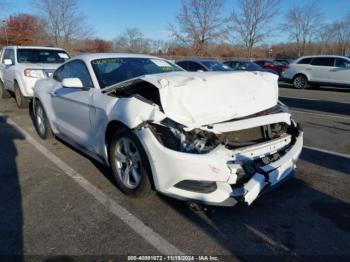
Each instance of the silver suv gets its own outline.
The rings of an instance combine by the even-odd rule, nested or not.
[[[50,77],[56,68],[71,57],[65,50],[58,48],[26,46],[10,46],[3,48],[0,52],[0,98],[6,98],[10,97],[10,93],[14,93],[18,107],[22,108],[28,106],[28,101],[33,95],[33,88],[37,80],[40,79]]]
[[[292,83],[295,88],[301,89],[305,88],[309,85],[314,86],[325,85],[346,87],[350,87],[350,59],[346,57],[340,56],[329,56],[305,56],[298,59],[289,65],[289,69],[285,70],[282,74],[282,80]]]

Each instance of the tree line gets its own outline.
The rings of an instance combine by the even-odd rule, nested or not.
[[[0,45],[12,44],[19,45],[42,45],[62,47],[72,52],[80,53],[89,52],[112,52],[149,53],[166,56],[203,56],[220,58],[225,57],[245,57],[250,58],[264,57],[293,58],[309,54],[329,54],[350,55],[350,13],[344,17],[332,22],[325,22],[327,17],[319,8],[317,2],[307,2],[303,5],[293,6],[282,15],[282,22],[277,23],[276,17],[281,16],[280,0],[237,0],[228,15],[224,12],[228,5],[228,0],[182,0],[181,7],[176,13],[174,21],[167,25],[171,40],[165,41],[146,38],[138,28],[131,27],[127,28],[113,40],[109,41],[95,37],[94,28],[86,22],[86,17],[81,12],[78,5],[78,0],[32,0],[33,7],[37,10],[36,14],[19,13],[11,15],[2,21],[0,32]],[[281,35],[288,36],[288,41],[276,44],[270,44],[272,38]],[[0,0],[1,9],[6,10],[6,0]]]

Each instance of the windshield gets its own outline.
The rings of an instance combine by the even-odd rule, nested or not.
[[[201,63],[207,67],[210,71],[232,71],[232,69],[228,66],[218,62],[214,61],[201,61]]]
[[[159,59],[143,58],[107,58],[103,59],[93,60],[91,63],[96,76],[99,82],[101,89],[115,84],[121,82],[140,76],[150,74],[154,74],[170,72],[177,71],[183,71],[181,68],[173,64],[168,61]]]
[[[47,63],[58,64],[63,63],[70,58],[68,54],[65,51],[61,50],[38,49],[18,49],[17,52],[17,59],[18,63]]]

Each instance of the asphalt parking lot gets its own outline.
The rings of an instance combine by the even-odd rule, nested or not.
[[[201,210],[190,208],[186,203],[155,194],[145,199],[131,199],[123,195],[113,184],[110,171],[105,167],[82,155],[59,140],[41,141],[35,131],[28,110],[18,110],[13,99],[0,100],[0,255],[18,254],[59,256],[98,255],[156,255],[160,254],[217,255],[229,255],[242,260],[258,255],[286,255],[294,257],[327,255],[332,256],[350,256],[350,89],[329,88],[296,90],[282,84],[280,90],[280,99],[290,107],[295,119],[301,123],[304,129],[304,147],[296,176],[279,188],[264,195],[249,207],[240,205],[231,208],[215,207],[206,207]],[[57,163],[63,163],[64,168],[57,167]]]

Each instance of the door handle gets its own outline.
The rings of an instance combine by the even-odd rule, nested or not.
[[[306,68],[307,71],[312,71],[312,69],[310,68]]]

